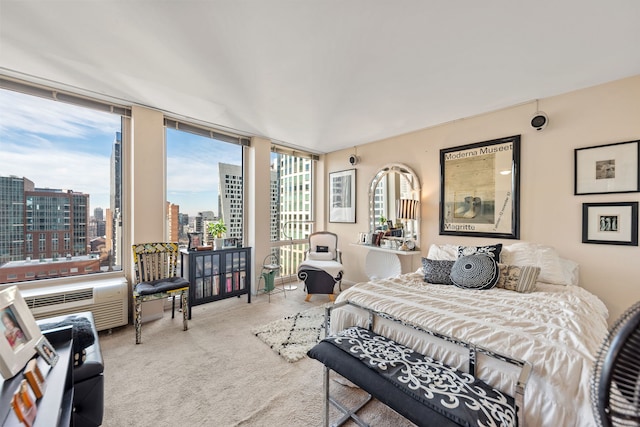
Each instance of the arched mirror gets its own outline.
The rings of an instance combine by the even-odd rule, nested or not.
[[[376,173],[371,182],[369,190],[369,222],[371,233],[391,228],[394,236],[412,239],[418,248],[420,243],[420,210],[419,203],[421,190],[419,179],[413,170],[404,164],[392,163],[384,166]]]

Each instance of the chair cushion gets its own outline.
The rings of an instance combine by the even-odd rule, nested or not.
[[[161,292],[166,292],[190,286],[189,285],[189,281],[181,277],[174,277],[170,278],[166,278],[160,279],[154,281],[144,282],[138,283],[135,287],[135,291],[140,295],[148,295]]]
[[[311,260],[329,261],[334,260],[335,256],[333,252],[309,252],[308,255],[308,259]]]

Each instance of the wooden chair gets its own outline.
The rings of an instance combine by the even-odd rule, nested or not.
[[[188,298],[189,284],[188,280],[176,276],[178,252],[178,243],[158,242],[156,243],[144,243],[132,245],[136,279],[136,283],[133,288],[134,322],[136,334],[136,344],[141,343],[141,322],[142,302],[147,301],[172,297],[172,318],[175,318],[175,296],[180,294],[183,317],[183,330],[188,330]]]

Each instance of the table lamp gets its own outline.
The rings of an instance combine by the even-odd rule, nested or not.
[[[409,249],[406,243],[406,235],[407,223],[409,220],[413,220],[417,219],[417,210],[418,200],[412,199],[402,199],[402,198],[398,200],[397,207],[397,219],[404,221],[403,234],[403,243],[399,250],[407,251]]]

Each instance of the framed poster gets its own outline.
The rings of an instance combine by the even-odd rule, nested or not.
[[[519,239],[519,191],[520,135],[503,138],[440,150],[440,170],[441,176],[440,199],[440,235],[449,235],[514,239]]]
[[[329,218],[329,222],[342,223],[356,223],[356,169],[342,171],[329,173],[330,205]]]
[[[638,202],[619,202],[615,203],[583,203],[582,218],[582,243],[608,244],[621,245],[638,246]]]
[[[42,333],[36,322],[34,317],[16,286],[11,286],[0,291],[0,316],[2,320],[0,324],[0,373],[4,379],[12,378],[25,367],[27,363],[36,353],[36,345],[42,337]]]
[[[639,172],[640,156],[640,140],[574,149],[574,195],[614,193],[640,192],[640,176]]]

